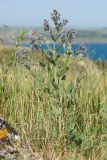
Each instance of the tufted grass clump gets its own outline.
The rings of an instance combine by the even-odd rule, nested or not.
[[[54,88],[50,82],[48,72],[43,69],[38,65],[31,69],[36,71],[36,75],[41,75],[41,77],[45,77],[44,84],[40,80],[35,80],[29,72],[17,64],[17,65],[14,69],[13,67],[7,71],[6,67],[2,68],[0,80],[0,114],[11,123],[12,126],[16,128],[19,132],[21,136],[23,145],[27,148],[33,152],[38,152],[40,151],[50,157],[53,155],[56,156],[62,156],[78,157],[78,159],[94,159],[94,157],[100,159],[106,156],[106,95],[106,86],[102,83],[104,78],[100,71],[96,70],[93,74],[93,68],[88,64],[84,61],[86,68],[80,65],[77,58],[75,64],[71,57],[71,61],[75,70],[74,74],[71,66],[69,73],[68,71],[67,80],[63,82],[59,82],[60,88]],[[87,71],[87,67],[90,68],[90,72]],[[50,90],[46,84],[49,83]]]
[[[41,47],[42,43],[46,42],[46,38],[34,31],[32,33],[30,38],[31,48],[31,52],[27,49],[23,49],[20,45],[26,34],[22,30],[16,40],[16,48],[13,53],[11,60],[4,64],[3,65],[0,71],[0,114],[7,120],[19,131],[22,141],[22,146],[32,153],[42,152],[45,160],[54,160],[57,158],[67,160],[77,159],[80,160],[94,159],[103,160],[106,158],[107,138],[106,129],[107,120],[106,116],[107,112],[106,107],[107,100],[106,99],[107,90],[105,72],[101,70],[92,62],[83,57],[79,56],[82,52],[84,55],[84,48],[81,46],[75,53],[72,48],[74,44],[75,32],[73,29],[66,32],[62,28],[69,22],[66,20],[61,20],[60,14],[55,9],[50,16],[55,26],[53,31],[46,18],[44,22],[44,30],[50,33],[52,39],[53,45],[51,46],[47,43],[47,50],[43,50]],[[64,47],[64,56],[61,56],[59,52],[59,47]],[[61,42],[58,48],[55,47],[55,44]]]

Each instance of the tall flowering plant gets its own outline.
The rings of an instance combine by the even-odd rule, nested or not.
[[[50,33],[50,37],[49,41],[41,34],[37,32],[39,31],[34,30],[28,33],[30,41],[31,49],[33,52],[37,51],[40,53],[42,53],[43,59],[42,58],[39,62],[39,66],[48,73],[49,83],[46,84],[48,85],[44,85],[49,87],[48,90],[50,90],[50,83],[53,88],[57,90],[58,89],[62,86],[63,81],[65,81],[66,80],[67,72],[69,69],[71,65],[71,62],[67,59],[69,59],[71,55],[75,54],[80,55],[78,54],[82,54],[86,51],[85,50],[84,46],[80,46],[76,51],[73,50],[73,46],[76,42],[75,43],[76,32],[74,29],[66,30],[65,31],[65,27],[68,23],[68,20],[66,19],[61,19],[61,15],[60,14],[57,10],[53,10],[53,11],[51,14],[51,19],[53,23],[54,26],[51,27],[49,20],[45,19],[43,23],[43,28],[44,32],[48,32],[49,35]],[[44,77],[41,81],[41,78],[36,75],[37,74],[32,72],[30,67],[31,63],[27,56],[28,55],[28,51],[24,49],[20,49],[17,47],[16,56],[16,60],[19,62],[21,61],[22,64],[29,70],[33,77],[39,80],[44,83]],[[21,31],[17,40],[17,45],[18,47],[18,43],[22,41],[23,41],[24,37],[26,34],[26,32]],[[66,55],[66,56],[62,58],[61,56],[60,49],[63,48],[64,50],[64,55]],[[46,49],[45,49],[41,46],[44,44],[46,45]],[[51,46],[49,43],[50,40]],[[65,59],[64,61],[63,63],[63,59]]]
[[[59,126],[59,131],[60,137],[64,138],[64,134],[69,132],[71,128],[75,129],[75,124],[67,127],[67,120],[68,116],[67,114],[71,106],[75,104],[76,107],[77,100],[73,95],[73,94],[79,87],[78,88],[81,79],[79,77],[76,82],[76,86],[73,85],[71,78],[69,80],[70,74],[70,68],[72,64],[72,60],[71,55],[77,55],[84,54],[85,50],[84,46],[80,46],[77,50],[73,51],[73,46],[76,42],[75,41],[76,33],[74,29],[66,30],[65,31],[65,27],[68,23],[68,20],[64,19],[61,19],[61,15],[60,14],[57,10],[53,10],[51,14],[51,19],[53,23],[54,26],[51,27],[49,20],[45,19],[43,23],[43,30],[49,34],[51,39],[47,40],[47,39],[48,38],[34,30],[27,33],[21,31],[19,36],[17,40],[17,43],[16,48],[17,46],[16,55],[16,63],[22,64],[29,72],[34,78],[34,80],[37,82],[33,84],[35,84],[35,88],[32,88],[35,94],[34,95],[38,94],[39,92],[40,96],[40,100],[42,101],[44,97],[48,97],[49,99],[49,104],[52,111],[53,123],[58,123],[55,125]],[[19,44],[21,43],[26,35],[27,34],[28,35],[30,44],[31,46],[31,50],[21,48]],[[37,61],[35,66],[31,68],[32,62],[28,56],[30,53],[34,53],[36,57],[37,53],[41,55],[40,56],[39,61]],[[77,137],[71,140],[79,146],[82,142],[80,138],[77,141]],[[61,48],[65,49],[64,50],[64,55],[66,56],[61,56],[60,51]],[[46,47],[45,49],[41,46],[45,43]],[[75,115],[73,113],[73,119],[75,119]],[[63,116],[63,123],[61,120]],[[70,135],[72,134],[70,131]]]

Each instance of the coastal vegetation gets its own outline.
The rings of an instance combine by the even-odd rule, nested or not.
[[[84,57],[86,51],[84,46],[80,46],[77,50],[73,51],[72,46],[73,48],[75,37],[75,30],[72,29],[65,32],[63,29],[69,21],[65,20],[60,20],[60,15],[55,9],[51,15],[54,25],[54,32],[47,20],[44,21],[44,32],[49,32],[53,45],[51,46],[47,43],[47,39],[36,31],[31,31],[30,37],[31,49],[22,47],[21,45],[28,32],[21,30],[19,34],[16,38],[16,47],[10,47],[0,46],[0,58],[1,62],[0,73],[0,116],[4,117],[19,133],[21,137],[21,146],[19,146],[19,152],[24,149],[27,156],[27,158],[23,156],[23,159],[36,159],[36,155],[39,153],[41,158],[45,160],[106,160],[107,154],[107,82],[107,73],[103,63],[100,65]],[[64,55],[60,55],[60,48],[55,48],[56,41],[61,42],[61,47],[64,47]],[[42,49],[41,44],[45,42],[47,45],[47,49]]]

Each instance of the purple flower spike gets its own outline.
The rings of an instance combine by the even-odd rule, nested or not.
[[[48,22],[45,18],[44,23],[44,31],[49,31],[50,29],[50,27]]]

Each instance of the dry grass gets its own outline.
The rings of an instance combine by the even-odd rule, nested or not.
[[[61,82],[59,91],[52,88],[50,94],[45,88],[49,86],[52,87],[48,78],[48,73],[41,68],[37,62],[42,58],[36,54],[35,65],[31,68],[34,73],[40,77],[45,79],[43,84],[30,75],[28,70],[18,64],[15,67],[13,63],[7,71],[5,67],[1,67],[0,76],[0,115],[7,119],[10,124],[18,130],[21,136],[23,148],[36,158],[38,152],[40,152],[46,160],[75,160],[73,159],[82,160],[102,160],[106,159],[107,153],[106,149],[107,143],[106,139],[107,137],[106,131],[107,113],[106,105],[107,103],[107,85],[106,71],[99,69],[95,63],[89,60],[81,58],[71,59],[71,66],[66,79],[63,83]],[[77,141],[72,139],[68,145],[66,141],[70,138],[69,132],[73,129],[72,133],[77,139],[81,138],[82,143],[78,145]],[[0,53],[5,51],[7,55],[8,48],[4,49],[1,46]],[[73,87],[71,93],[69,93],[69,87]],[[66,58],[61,58],[62,65]]]

